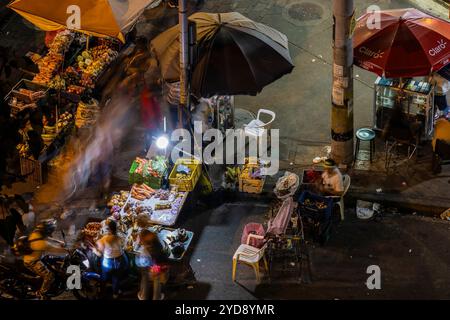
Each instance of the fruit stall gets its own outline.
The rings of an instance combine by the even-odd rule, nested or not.
[[[174,165],[169,176],[168,175],[169,164],[166,158],[162,156],[157,156],[151,159],[144,159],[137,157],[131,166],[129,174],[129,181],[132,186],[125,200],[122,196],[122,201],[117,201],[109,204],[120,206],[120,216],[131,221],[141,214],[148,216],[149,222],[155,224],[166,226],[174,226],[179,215],[187,199],[189,192],[193,191],[199,179],[201,172],[201,166],[198,161],[189,159],[179,159]]]
[[[47,168],[47,162],[52,160],[64,144],[68,135],[72,133],[74,128],[78,130],[92,127],[96,122],[101,110],[98,102],[93,96],[96,90],[96,85],[101,79],[108,67],[116,61],[123,45],[112,39],[88,37],[84,34],[66,30],[57,33],[52,42],[48,45],[48,49],[45,55],[32,54],[34,63],[37,65],[39,72],[35,74],[31,80],[21,79],[4,98],[11,110],[11,116],[24,124],[21,129],[23,140],[16,146],[20,159],[21,175],[26,176],[27,181],[37,185],[45,183]],[[39,155],[30,151],[28,132],[36,128],[36,124],[29,123],[34,112],[43,112],[41,128],[38,132],[43,143]]]
[[[118,235],[124,239],[124,248],[128,256],[136,255],[139,246],[138,236],[141,231],[146,229],[157,234],[169,261],[176,262],[182,261],[189,247],[194,236],[194,232],[179,228],[173,228],[190,192],[194,191],[201,173],[201,165],[197,160],[183,158],[178,160],[170,170],[167,158],[160,156],[156,156],[150,159],[136,157],[132,164],[129,173],[130,190],[123,190],[112,194],[107,204],[110,215],[104,220],[88,220],[79,233],[78,240],[87,249],[107,232],[107,220],[114,220],[117,224]]]

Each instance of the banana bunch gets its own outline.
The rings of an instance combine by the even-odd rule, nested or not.
[[[237,183],[241,174],[241,168],[239,167],[227,167],[225,174],[225,177],[226,183],[230,183],[234,184]]]
[[[16,147],[16,148],[19,152],[20,156],[25,157],[27,156],[29,152],[29,148],[28,144],[18,144]]]

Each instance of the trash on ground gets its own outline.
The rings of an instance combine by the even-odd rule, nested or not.
[[[364,220],[371,219],[374,213],[373,206],[373,204],[374,203],[361,200],[357,200],[356,209],[356,213],[358,218]]]

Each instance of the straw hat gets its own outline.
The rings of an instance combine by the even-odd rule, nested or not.
[[[323,167],[327,169],[331,169],[336,168],[336,162],[332,159],[327,159],[323,161]]]

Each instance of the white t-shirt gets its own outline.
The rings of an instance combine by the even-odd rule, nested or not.
[[[335,167],[330,175],[327,170],[322,173],[322,183],[328,190],[332,190],[336,192],[343,192],[344,190],[343,182],[343,178],[341,173],[339,169],[336,168]]]
[[[104,258],[117,258],[121,256],[124,252],[123,245],[124,245],[122,240],[120,237],[111,235],[107,235],[105,236],[104,236],[99,240],[97,242],[99,249],[103,254]]]

